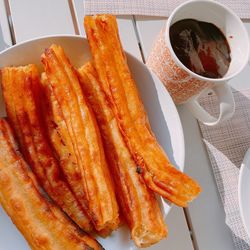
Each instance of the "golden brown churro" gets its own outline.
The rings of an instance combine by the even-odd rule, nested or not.
[[[36,86],[39,85],[39,74],[35,65],[30,65],[23,67],[7,67],[2,69],[2,83],[8,118],[11,124],[15,130],[25,158],[30,165],[37,178],[44,189],[48,194],[68,215],[71,218],[85,231],[90,231],[91,227],[90,219],[86,216],[82,207],[71,190],[67,182],[61,173],[58,163],[53,154],[45,135],[44,128],[45,127],[42,123],[40,110],[37,104],[36,91]]]
[[[200,193],[200,185],[185,174],[177,170],[170,162],[163,150],[158,143],[150,127],[147,116],[137,90],[136,85],[131,75],[129,68],[127,64],[125,55],[120,42],[116,20],[114,16],[108,15],[97,15],[95,16],[85,16],[85,29],[89,42],[96,69],[101,83],[102,89],[105,93],[113,109],[121,131],[128,147],[136,162],[145,181],[149,188],[156,192],[177,205],[185,207],[191,201]]]
[[[67,249],[90,250],[90,249],[101,250],[102,248],[96,241],[86,234],[78,230],[65,216],[60,209],[55,206],[44,197],[39,190],[33,174],[29,169],[26,163],[21,157],[15,144],[12,132],[8,124],[4,119],[0,119],[0,202],[3,207],[14,223],[26,239],[33,250],[63,250]]]
[[[153,193],[147,188],[141,175],[137,173],[137,167],[126,145],[120,132],[118,124],[111,109],[104,92],[101,89],[96,70],[94,68],[92,63],[88,63],[79,69],[80,80],[83,91],[93,110],[96,116],[97,120],[103,139],[105,152],[106,154],[111,172],[116,185],[117,198],[127,222],[130,228],[132,237],[138,247],[147,247],[159,241],[166,236],[167,232],[165,224],[162,217],[160,209]]]
[[[52,110],[56,110],[53,114],[60,124],[57,124],[64,130],[61,134],[65,143],[68,143],[68,148],[72,154],[72,158],[76,160],[75,169],[75,176],[71,174],[67,175],[68,171],[64,171],[73,191],[92,219],[97,231],[105,229],[113,230],[118,227],[119,221],[118,207],[114,193],[114,189],[106,161],[100,134],[95,118],[82,93],[79,81],[76,73],[61,47],[53,44],[42,56],[42,60],[48,80],[50,91],[54,96],[51,101]]]

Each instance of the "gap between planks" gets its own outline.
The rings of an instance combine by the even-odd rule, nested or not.
[[[69,8],[70,10],[73,23],[75,32],[76,35],[80,35],[80,31],[78,25],[76,14],[76,12],[74,8],[74,5],[73,0],[68,0]]]
[[[140,52],[141,57],[144,64],[146,63],[145,57],[144,55],[140,41],[140,39],[137,26],[136,19],[134,15],[133,14],[132,19],[134,28],[137,40],[138,45]]]
[[[10,10],[10,5],[8,0],[4,0],[5,8],[8,20],[8,21],[10,32],[12,45],[15,45],[16,44],[16,40],[13,24]]]

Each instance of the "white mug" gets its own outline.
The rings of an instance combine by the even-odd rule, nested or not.
[[[175,9],[168,19],[166,26],[161,32],[153,47],[146,64],[156,73],[170,93],[176,104],[185,104],[196,118],[207,125],[215,125],[230,118],[233,114],[235,110],[235,105],[233,96],[228,81],[240,73],[247,63],[249,59],[249,43],[248,34],[243,23],[235,13],[225,6],[216,2],[208,0],[194,0],[186,2]],[[231,52],[231,62],[227,73],[221,78],[212,78],[204,77],[193,72],[183,65],[176,55],[171,45],[169,33],[170,26],[181,19],[191,19],[212,23],[222,31],[226,38],[229,44]],[[198,98],[205,94],[211,88],[218,97],[220,112],[218,119],[212,116],[206,110],[202,108],[198,102]]]

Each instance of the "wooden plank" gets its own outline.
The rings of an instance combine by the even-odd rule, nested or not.
[[[56,34],[74,34],[75,32],[70,10],[69,5],[67,0],[52,0],[54,1],[46,0],[39,1],[37,0],[9,0],[10,8],[16,40],[17,43],[25,40],[30,39],[41,36]]]
[[[122,43],[125,50],[135,56],[139,59],[141,60],[141,56],[138,44],[136,33],[134,27],[134,21],[132,16],[119,16],[118,19],[118,24]],[[73,0],[73,3],[76,15],[78,26],[80,33],[82,36],[86,36],[83,25],[84,13],[84,8],[83,1],[81,0]]]
[[[4,0],[0,0],[0,51],[3,50],[12,45],[11,34],[8,20],[8,16],[6,10],[5,2]]]
[[[229,250],[234,249],[231,233],[225,223],[225,216],[221,201],[218,192],[207,153],[202,141],[200,131],[197,122],[185,107],[186,106],[179,106],[178,109],[183,126],[186,145],[186,167],[185,171],[199,181],[203,189],[203,192],[201,196],[189,206],[188,212],[197,246],[200,249],[212,249]],[[152,46],[154,40],[160,30],[164,27],[166,20],[161,18],[136,17],[136,23],[141,44],[145,57],[147,57]],[[240,90],[249,88],[248,80],[250,77],[250,68],[248,64],[241,74],[230,82],[233,88]],[[250,35],[250,23],[245,23]]]

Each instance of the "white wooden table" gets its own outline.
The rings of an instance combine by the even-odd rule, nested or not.
[[[203,189],[201,196],[186,209],[174,207],[167,217],[167,223],[170,229],[168,238],[150,249],[167,250],[188,250],[192,249],[211,250],[233,250],[234,248],[230,231],[225,223],[225,216],[221,201],[219,196],[206,150],[203,144],[199,128],[197,122],[191,115],[185,107],[181,106],[178,109],[183,125],[186,145],[186,172],[199,181]],[[84,15],[83,0],[7,0],[0,0],[0,51],[17,43],[40,36],[55,34],[79,34],[85,36],[83,28],[83,19]],[[124,48],[138,58],[144,61],[147,57],[154,39],[164,24],[166,20],[159,18],[154,18],[131,16],[118,17],[119,29],[121,38]],[[231,82],[232,86],[237,90],[249,88],[250,70],[249,65],[240,76]],[[245,20],[246,26],[250,34],[250,24]],[[0,250],[19,250],[17,249],[7,249],[3,246],[0,246]],[[0,224],[0,233],[4,229]]]

